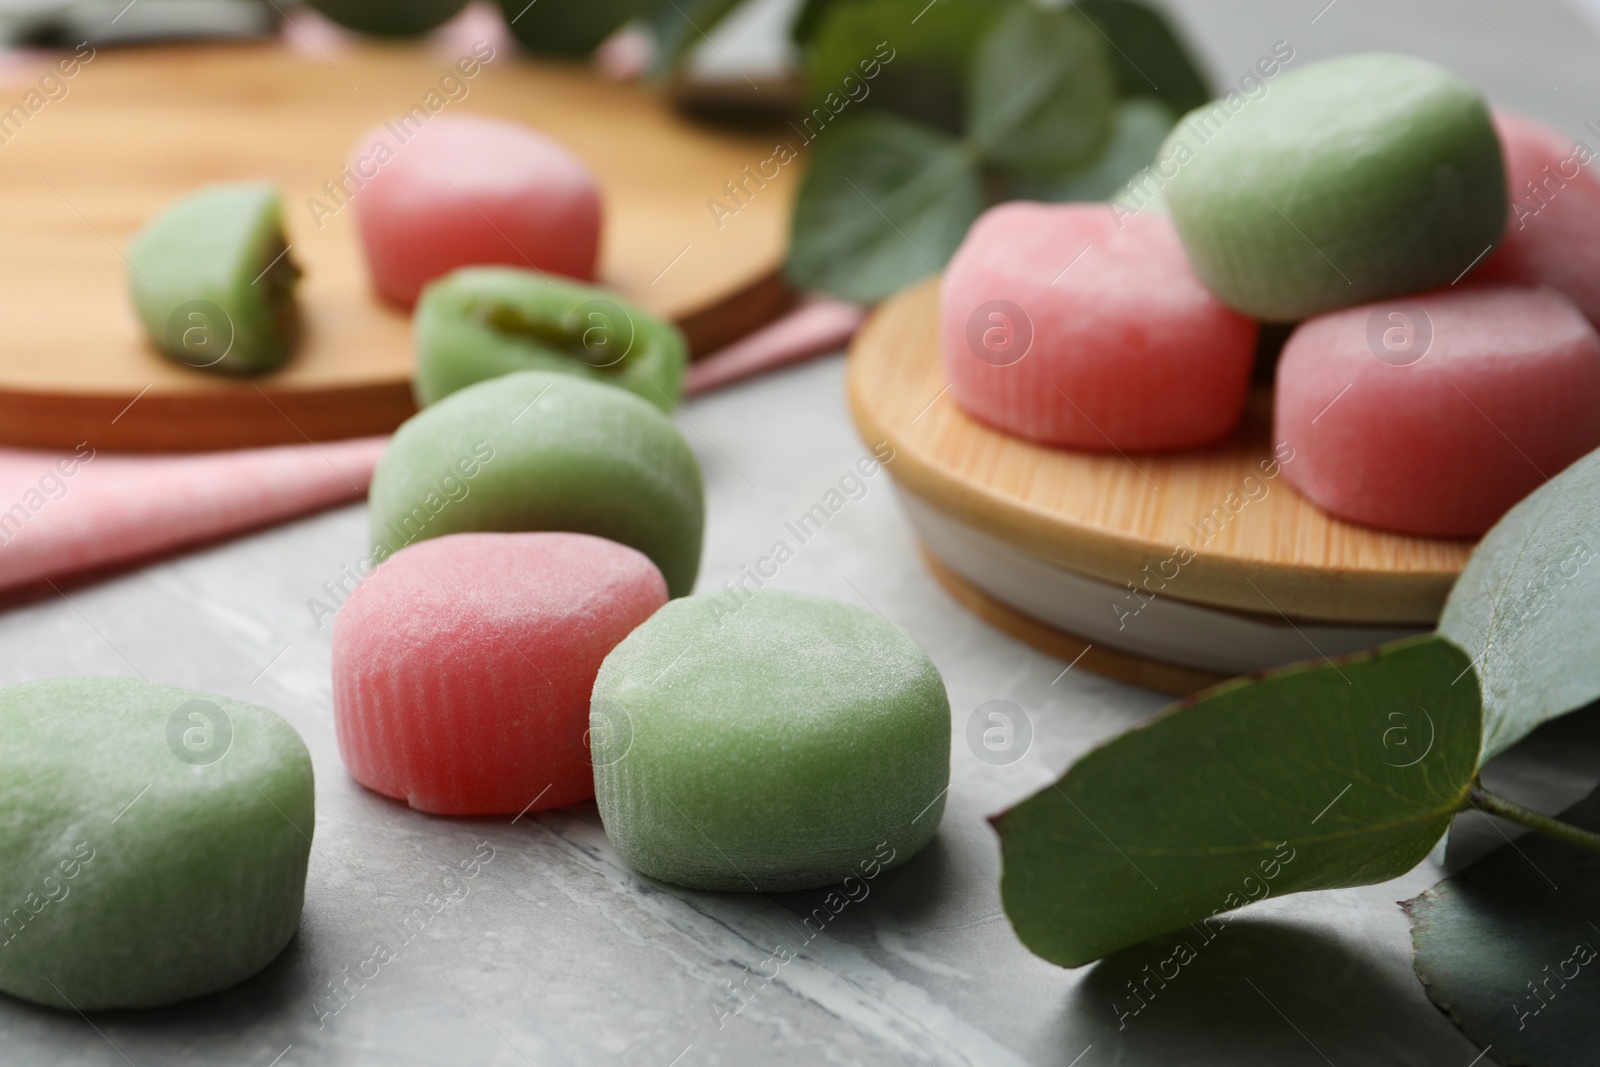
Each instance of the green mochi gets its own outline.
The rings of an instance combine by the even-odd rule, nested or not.
[[[1402,55],[1366,54],[1322,62],[1265,84],[1265,94],[1253,99],[1236,94],[1189,113],[1170,134],[1153,168],[1179,235],[1197,274],[1221,300],[1249,315],[1268,321],[1295,321],[1330,311],[1450,284],[1501,241],[1509,203],[1501,147],[1485,102],[1473,88],[1435,64]]]
[[[450,20],[465,6],[466,0],[307,0],[310,6],[338,24],[361,32],[383,36],[412,36],[426,32]]]
[[[604,289],[558,280],[516,268],[483,267],[462,269],[426,287],[413,317],[417,370],[413,391],[423,407],[476,382],[523,370],[558,371],[622,387],[669,413],[682,395],[688,348],[677,328]]]
[[[501,9],[512,33],[527,50],[535,54],[577,56],[589,54],[628,19],[646,14],[653,7],[649,0],[545,0],[541,3],[533,3],[528,0],[499,0]],[[673,14],[689,18],[680,11]]]
[[[776,892],[823,886],[903,863],[932,840],[942,816],[950,769],[951,712],[942,678],[927,656],[900,630],[873,612],[808,596],[762,591],[746,598],[698,597],[671,602],[615,648],[603,663],[593,691],[590,735],[599,810],[606,832],[624,859],[647,876],[695,889]]]
[[[564,531],[596,535],[633,547],[651,558],[662,572],[672,596],[688,595],[698,574],[704,523],[704,487],[697,459],[667,416],[629,392],[564,373],[525,371],[496,378],[459,390],[411,418],[395,433],[373,476],[369,499],[375,555],[384,556],[418,540],[462,532]]]
[[[236,700],[128,679],[76,678],[31,682],[0,690],[0,951],[0,991],[40,1004],[79,1011],[158,1007],[228,988],[259,972],[281,952],[299,927],[314,820],[313,772],[309,754],[297,733],[274,713]]]
[[[248,375],[275,369],[287,360],[298,334],[299,318],[293,294],[301,273],[287,252],[280,191],[268,181],[209,185],[167,206],[137,233],[128,253],[127,281],[136,311],[151,342],[164,353],[187,366],[229,375]]]

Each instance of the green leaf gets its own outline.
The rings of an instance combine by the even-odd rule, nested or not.
[[[656,55],[654,61],[654,73],[658,78],[670,75],[731,11],[740,4],[740,0],[655,0],[650,9],[649,23],[656,40]],[[591,4],[594,0],[579,0],[580,4]]]
[[[849,0],[805,0],[796,17],[791,29],[791,38],[798,45],[805,47],[813,40],[823,17],[829,9]]]
[[[981,147],[986,161],[1009,169],[1056,174],[1088,164],[1101,152],[1111,136],[1116,102],[1116,79],[1105,41],[1089,21],[1062,11],[1047,11],[1026,3],[1014,5],[983,42],[973,64],[967,132]]]
[[[1478,691],[1465,654],[1444,639],[1431,635],[1354,658],[1227,683],[1092,752],[1072,767],[1060,781],[995,819],[1003,850],[1003,906],[1023,944],[1047,960],[1072,967],[1265,896],[1376,883],[1400,876],[1421,861],[1443,836],[1476,774],[1482,722]]]
[[[1183,115],[1209,101],[1213,96],[1208,81],[1182,39],[1158,11],[1133,0],[1079,0],[1074,9],[1089,17],[1105,35],[1112,49],[1120,91],[1123,96],[1154,96],[1167,102],[1178,115]]]
[[[1022,175],[1014,182],[1011,191],[1015,198],[1048,201],[1104,201],[1123,188],[1131,176],[1151,164],[1178,117],[1163,104],[1150,98],[1133,98],[1119,105],[1112,139],[1098,160],[1087,167],[1062,176]]]
[[[1493,1060],[1506,1066],[1551,1067],[1593,1063],[1596,1029],[1593,1007],[1600,993],[1600,855],[1530,834],[1403,904],[1411,917],[1415,969],[1429,996],[1477,1046],[1493,1049]],[[1600,794],[1599,790],[1562,814],[1563,821],[1600,832]]]
[[[1076,1067],[1393,1067],[1469,1067],[1470,1055],[1454,1056],[1465,1047],[1449,1023],[1423,1008],[1413,975],[1391,964],[1388,953],[1328,925],[1245,915],[1182,930],[1107,957],[1081,975],[1056,1022],[1057,1032],[1073,1036],[1074,1048],[1050,1064],[1069,1067],[1070,1058],[1091,1043],[1095,1048]],[[1494,1067],[1486,1060],[1470,1067]]]
[[[500,0],[500,6],[511,32],[528,51],[537,54],[580,56],[590,53],[607,37],[628,20],[644,13],[652,0],[585,0],[581,3],[531,3],[527,0]]]
[[[972,55],[1000,15],[1012,6],[1015,0],[935,0],[857,0],[832,3],[820,9],[805,55],[805,71],[812,109],[824,108],[831,93],[836,100],[860,96],[849,105],[857,110],[888,111],[959,135],[966,110],[965,87]]]
[[[1600,699],[1600,524],[1600,451],[1576,462],[1510,511],[1484,538],[1453,589],[1438,628],[1471,656],[1484,690],[1485,717],[1483,763],[1496,756],[1544,722]]]
[[[875,302],[923,277],[941,270],[983,208],[978,170],[966,147],[946,135],[886,114],[839,121],[820,135],[793,214],[788,276],[799,285],[865,303]]]

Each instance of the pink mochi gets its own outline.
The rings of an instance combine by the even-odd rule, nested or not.
[[[1162,215],[1115,216],[1106,205],[1014,203],[993,207],[975,223],[947,269],[940,315],[944,363],[954,399],[968,414],[1003,431],[1045,444],[1088,450],[1155,451],[1200,446],[1229,434],[1243,415],[1259,325],[1217,301],[1194,274],[1170,221]]]
[[[422,541],[397,553],[355,591],[336,618],[333,636],[334,711],[340,754],[352,778],[378,793],[404,800],[416,810],[449,815],[503,814],[562,807],[594,796],[587,740],[591,691],[602,661],[613,648],[668,601],[665,580],[649,558],[631,548],[592,536],[566,533],[466,533]]]
[[[1477,271],[1474,278],[1535,286],[1546,285],[1570,297],[1593,323],[1600,324],[1600,180],[1593,172],[1595,153],[1591,149],[1544,126],[1512,113],[1498,112],[1494,116],[1506,159],[1511,205],[1506,234],[1501,245]]]
[[[1577,459],[1600,446],[1600,337],[1571,300],[1551,290],[1489,285],[1446,289],[1398,301],[1352,308],[1305,322],[1293,333],[1278,367],[1275,434],[1287,479],[1312,501],[1337,517],[1390,531],[1433,537],[1479,537],[1518,501]]]
[[[505,265],[535,269],[582,280],[594,279],[601,235],[601,200],[597,180],[581,160],[551,138],[514,122],[465,115],[433,117],[418,130],[413,119],[396,120],[370,131],[358,141],[349,166],[350,184],[362,183],[352,197],[374,287],[382,298],[410,308],[428,282],[467,265]]]

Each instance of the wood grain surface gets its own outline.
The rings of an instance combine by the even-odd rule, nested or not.
[[[1158,455],[1093,454],[1038,446],[997,432],[968,418],[952,400],[941,367],[938,334],[939,282],[931,280],[893,298],[880,308],[852,346],[849,375],[850,402],[857,427],[867,441],[889,440],[898,454],[888,469],[907,491],[1038,558],[1120,586],[1129,581],[1158,594],[1207,606],[1298,620],[1432,624],[1473,546],[1469,542],[1420,539],[1381,532],[1336,520],[1304,500],[1281,475],[1264,477],[1261,464],[1270,459],[1270,394],[1258,393],[1234,437],[1204,450]],[[1193,559],[1179,564],[1179,545],[1194,551]]]
[[[411,413],[409,317],[371,297],[351,208],[317,219],[307,203],[340,173],[357,135],[423,102],[460,57],[413,45],[360,44],[332,55],[300,54],[276,43],[101,51],[66,82],[67,94],[38,109],[0,147],[0,312],[7,328],[0,350],[0,443],[58,448],[86,440],[105,450],[187,450],[332,439],[388,431]],[[602,182],[606,204],[602,280],[683,327],[699,353],[721,346],[783,312],[793,297],[780,275],[799,163],[791,164],[718,222],[706,203],[725,188],[774,154],[769,138],[729,134],[686,120],[644,87],[604,83],[582,66],[538,64],[506,53],[488,61],[440,111],[512,117],[553,135],[587,161]],[[307,326],[305,342],[286,369],[252,381],[233,382],[173,364],[145,344],[126,292],[122,254],[136,228],[163,204],[207,181],[273,177],[284,186],[291,253],[306,271],[300,290]],[[0,84],[0,113],[37,85],[30,74]]]

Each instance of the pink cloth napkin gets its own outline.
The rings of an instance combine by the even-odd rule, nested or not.
[[[189,455],[138,456],[97,453],[87,445],[68,453],[0,449],[0,591],[12,589],[145,558],[279,522],[326,507],[363,498],[387,438],[369,438],[341,442]]]
[[[867,310],[854,304],[823,298],[813,298],[793,312],[727,347],[696,362],[690,367],[685,388],[690,396],[707,392],[746,378],[845,347],[865,321]]]

